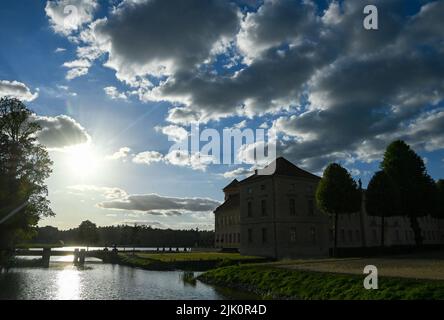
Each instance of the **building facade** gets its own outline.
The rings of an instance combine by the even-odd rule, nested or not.
[[[299,168],[284,158],[279,157],[269,167],[274,169],[269,172],[257,172],[242,181],[233,180],[224,190],[225,202],[215,210],[215,244],[217,248],[238,249],[241,254],[262,256],[275,258],[318,257],[328,256],[329,252],[333,245],[333,221],[316,207],[315,192],[321,178]],[[359,247],[375,247],[380,245],[381,237],[381,218],[366,215],[364,205],[361,211],[353,214],[338,216],[338,247],[346,248]],[[385,219],[385,245],[390,246],[414,244],[414,235],[407,217],[391,217]],[[435,244],[444,243],[443,225],[436,219],[427,216],[419,220],[425,244]]]

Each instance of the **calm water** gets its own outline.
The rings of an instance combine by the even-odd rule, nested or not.
[[[12,269],[0,274],[0,299],[38,299],[42,300],[51,299],[67,299],[71,300],[82,299],[92,300],[97,299],[128,299],[132,300],[147,299],[161,299],[165,300],[172,299],[215,299],[252,298],[254,297],[243,297],[231,292],[206,285],[198,281],[195,286],[190,284],[184,283],[181,279],[182,272],[150,271],[90,261],[86,266],[86,270],[81,270],[69,263],[52,261],[49,269],[29,268]]]

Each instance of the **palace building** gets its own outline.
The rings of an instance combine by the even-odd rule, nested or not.
[[[320,177],[299,168],[284,158],[279,157],[267,167],[241,181],[235,179],[223,189],[225,200],[215,211],[215,248],[234,250],[238,249],[242,255],[253,255],[275,258],[318,257],[328,256],[333,244],[333,221],[316,207],[315,193]],[[343,248],[376,247],[380,245],[381,218],[367,216],[363,205],[361,211],[351,215],[340,215],[338,221],[338,246]],[[385,219],[385,246],[413,245],[415,238],[407,217],[391,217]],[[443,229],[440,221],[429,216],[418,219],[423,232],[424,244],[435,244],[444,243]]]

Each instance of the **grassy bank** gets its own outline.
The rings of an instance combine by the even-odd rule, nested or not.
[[[133,254],[119,253],[118,258],[118,263],[124,265],[133,267],[137,267],[148,270],[161,270],[159,271],[176,270],[205,271],[215,268],[227,266],[236,265],[243,263],[261,262],[265,261],[263,258],[244,256],[234,253],[199,252],[191,253],[145,253]]]
[[[198,279],[206,283],[256,293],[264,298],[275,299],[342,299],[346,300],[379,299],[444,299],[444,281],[417,280],[401,278],[379,277],[379,290],[366,290],[363,286],[364,275],[359,275],[328,273],[298,270],[289,270],[270,266],[246,265],[244,266],[233,266],[211,270],[201,275]]]

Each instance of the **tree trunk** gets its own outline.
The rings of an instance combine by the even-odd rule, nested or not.
[[[382,249],[384,247],[385,233],[385,217],[383,216],[381,216],[381,245]]]
[[[415,240],[416,246],[421,246],[423,241],[421,233],[421,229],[418,222],[417,217],[410,217],[410,225],[413,231],[415,236]]]
[[[336,257],[337,257],[337,248],[338,228],[338,215],[339,214],[335,213],[334,220],[334,239],[333,256]]]

